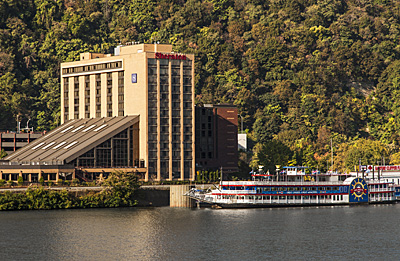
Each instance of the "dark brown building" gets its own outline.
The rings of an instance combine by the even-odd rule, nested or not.
[[[196,127],[196,136],[195,140],[196,148],[196,170],[214,170],[222,168],[224,173],[233,173],[238,171],[238,111],[236,106],[232,105],[221,104],[217,105],[206,104],[203,106],[196,106],[195,112],[196,114],[196,119],[195,123]]]
[[[44,134],[39,132],[33,133],[34,132],[25,133],[5,132],[1,132],[0,135],[0,151],[4,150],[8,155],[21,148],[38,138],[40,138]]]

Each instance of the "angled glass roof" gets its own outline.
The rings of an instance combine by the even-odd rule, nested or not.
[[[116,135],[125,129],[139,122],[139,116],[106,117],[102,118],[80,119],[71,120],[44,135],[6,157],[3,159],[12,162],[49,161],[55,160],[68,162],[83,154],[110,138]]]

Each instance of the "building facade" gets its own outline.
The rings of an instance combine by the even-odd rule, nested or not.
[[[195,106],[196,116],[196,164],[197,170],[211,170],[222,169],[224,173],[234,173],[238,171],[238,151],[237,147],[238,141],[238,111],[236,106],[230,105],[214,105],[206,104],[203,106]]]
[[[4,150],[8,155],[21,148],[25,146],[34,140],[44,135],[42,134],[44,133],[36,132],[21,133],[11,132],[1,132],[0,135],[0,151]]]
[[[42,179],[56,181],[60,178],[64,180],[72,180],[76,178],[88,181],[107,177],[109,173],[118,170],[135,173],[144,178],[146,171],[141,162],[136,160],[138,158],[139,116],[111,117],[84,119],[74,119],[70,120],[41,137],[33,141],[0,161],[0,179],[11,180],[15,181],[20,177],[29,182],[36,182]]]
[[[61,107],[62,123],[74,119],[82,119],[139,115],[139,126],[138,153],[135,161],[142,162],[147,171],[145,175],[145,180],[193,180],[195,168],[195,130],[194,89],[194,54],[179,54],[172,52],[172,45],[156,44],[139,44],[117,47],[114,54],[81,53],[80,61],[61,63]]]

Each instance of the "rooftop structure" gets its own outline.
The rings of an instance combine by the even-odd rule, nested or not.
[[[127,116],[125,117],[117,117],[71,120],[50,132],[43,137],[39,138],[0,161],[0,170],[4,179],[15,179],[16,177],[8,176],[14,174],[23,176],[25,173],[24,179],[30,181],[37,179],[44,175],[53,175],[57,174],[57,177],[48,179],[58,180],[60,174],[67,175],[84,175],[84,173],[95,173],[91,178],[101,175],[106,175],[113,170],[122,169],[126,171],[134,171],[145,174],[144,163],[139,161],[138,133],[139,120],[139,116]],[[14,168],[18,164],[18,169]]]
[[[18,133],[16,132],[0,132],[0,150],[4,150],[7,154],[10,154],[28,144],[34,140],[42,136],[45,133],[37,132]]]

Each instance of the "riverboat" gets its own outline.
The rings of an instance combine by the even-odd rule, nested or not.
[[[310,174],[306,174],[306,167],[283,167],[284,170],[277,175],[273,175],[262,173],[252,173],[252,181],[222,181],[213,188],[203,189],[193,188],[185,194],[200,203],[207,204],[213,207],[222,208],[267,207],[316,206],[361,204],[380,203],[392,203],[396,202],[395,189],[394,183],[386,180],[382,180],[378,178],[370,179],[361,175],[352,177],[348,174],[329,173],[324,174],[314,171]]]

